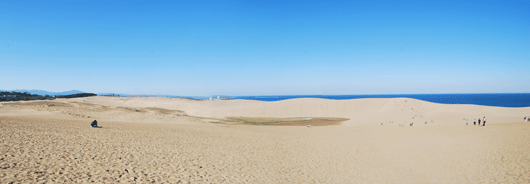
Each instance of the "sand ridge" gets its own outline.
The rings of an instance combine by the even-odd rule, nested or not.
[[[293,99],[271,102],[247,100],[207,100],[201,101],[185,99],[158,97],[90,97],[66,100],[62,102],[83,102],[100,105],[126,107],[155,107],[174,110],[179,110],[191,116],[217,118],[236,117],[240,116],[247,117],[275,117],[279,118],[302,117],[322,117],[345,118],[349,119],[341,124],[346,126],[387,124],[393,120],[393,125],[414,123],[416,125],[433,122],[437,125],[460,125],[465,122],[464,118],[471,121],[475,118],[487,117],[490,123],[520,122],[525,115],[530,114],[530,107],[518,108],[510,108],[457,104],[440,104],[407,98],[396,98],[384,99],[380,98],[368,99],[334,100],[309,98]]]
[[[269,103],[250,101],[219,102],[156,98],[106,98],[94,97],[52,101],[37,101],[4,103],[0,109],[0,183],[72,183],[76,182],[117,183],[350,183],[530,183],[530,177],[530,133],[530,123],[523,123],[521,114],[528,113],[528,108],[504,108],[461,105],[444,105],[406,99],[386,99],[351,101],[329,101],[318,99],[311,99]],[[215,117],[215,113],[228,115],[235,114],[243,115],[255,113],[245,111],[239,112],[235,110],[239,104],[246,105],[246,109],[263,111],[259,113],[265,117],[272,115],[283,116],[286,109],[293,116],[320,109],[329,116],[340,115],[332,105],[339,105],[350,110],[361,109],[350,116],[356,118],[353,124],[315,127],[295,126],[224,125],[206,122],[200,117],[188,115],[189,110],[205,109],[207,117]],[[402,127],[386,122],[392,116],[436,118],[434,123]],[[462,117],[469,114],[490,114],[492,121],[485,126],[464,125]],[[97,119],[103,129],[90,128],[89,124],[93,119]],[[307,105],[316,105],[319,107],[301,107]],[[512,118],[516,121],[508,122]]]

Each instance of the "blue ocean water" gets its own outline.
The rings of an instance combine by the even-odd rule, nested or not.
[[[444,104],[469,104],[489,106],[508,107],[530,107],[530,93],[494,93],[492,94],[400,94],[378,95],[305,95],[283,96],[243,96],[229,97],[223,96],[224,101],[225,100],[241,99],[267,101],[277,101],[298,98],[317,98],[341,100],[349,99],[372,98],[398,98],[402,97],[415,99]]]

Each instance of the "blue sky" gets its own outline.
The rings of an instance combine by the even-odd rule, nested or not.
[[[278,1],[271,0],[255,1],[106,1],[102,0],[26,1],[0,0],[0,90],[37,89],[52,91],[78,90],[97,93],[158,94],[189,96],[232,95],[306,95],[385,94],[459,93],[530,93],[530,1]]]

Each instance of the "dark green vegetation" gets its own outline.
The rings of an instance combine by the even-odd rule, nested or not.
[[[96,94],[92,93],[81,93],[69,95],[63,95],[55,96],[43,95],[45,96],[35,94],[31,94],[27,92],[16,92],[0,91],[0,101],[10,101],[31,100],[52,100],[56,98],[75,98],[82,97],[97,96]]]
[[[54,96],[57,98],[75,98],[84,97],[97,96],[97,94],[91,93],[80,93],[76,94],[66,95],[62,95]]]
[[[30,100],[37,100],[54,99],[54,97],[46,95],[44,96],[33,94],[31,94],[27,92],[13,92],[1,91],[0,94],[0,101],[11,101]]]

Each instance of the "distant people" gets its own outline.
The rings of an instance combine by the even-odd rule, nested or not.
[[[524,117],[524,122],[527,122],[527,116]]]
[[[479,118],[478,120],[478,124],[480,127],[481,122],[481,118]]]
[[[413,123],[410,123],[410,126],[413,126]]]
[[[468,124],[468,120],[466,118],[466,127]]]
[[[474,121],[474,125],[476,125],[477,121],[475,117]]]
[[[96,128],[100,128],[102,127],[97,125],[97,121],[95,120],[91,123],[91,127]]]
[[[483,126],[485,126],[486,122],[486,118],[484,116],[483,118]]]

